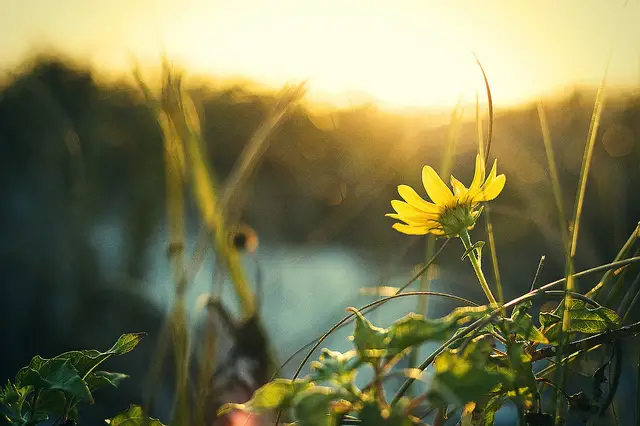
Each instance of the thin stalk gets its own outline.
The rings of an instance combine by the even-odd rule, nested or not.
[[[623,258],[630,249],[636,242],[640,236],[640,222],[639,222],[633,232],[632,232],[623,246],[619,251],[614,260],[617,261]],[[613,270],[609,270],[604,274],[602,278],[586,295],[590,297],[596,297],[599,291],[607,284],[614,272]]]
[[[485,220],[485,226],[488,238],[488,243],[490,251],[491,260],[498,297],[499,304],[504,304],[504,296],[499,269],[498,259],[497,255],[495,239],[493,231],[493,228],[490,216],[490,208],[488,204],[489,203],[485,203],[483,212]]]
[[[563,244],[564,252],[567,253],[569,246],[569,236],[565,211],[561,188],[556,163],[555,156],[553,150],[550,131],[544,107],[541,99],[539,99],[537,107],[547,162],[551,179],[553,193],[557,211],[561,236]]]
[[[477,56],[473,54],[481,71],[485,85],[487,96],[489,120],[486,153],[485,150],[482,125],[480,117],[479,96],[476,90],[476,118],[477,134],[478,154],[484,159],[485,165],[488,161],[491,147],[493,132],[493,127],[494,115],[491,91],[487,76]],[[495,240],[490,214],[490,209],[488,203],[484,203],[485,215],[485,228],[488,236],[488,240],[494,277],[498,294],[498,300],[502,305],[504,302],[503,288],[502,286],[496,249]]]
[[[477,256],[476,250],[470,250],[472,246],[471,240],[467,230],[466,229],[459,233],[459,238],[460,238],[465,248],[465,250],[469,251],[469,258],[475,273],[485,294],[487,298],[491,304],[498,304],[487,282],[483,272],[481,266],[480,262]]]
[[[618,308],[618,313],[624,320],[628,315],[631,310],[632,304],[635,299],[640,293],[640,272],[633,281]]]
[[[604,103],[605,85],[607,71],[597,93],[593,111],[582,163],[579,182],[579,188],[576,194],[576,198],[575,209],[572,222],[573,226],[570,245],[569,256],[567,260],[567,278],[565,286],[565,293],[564,308],[562,314],[562,327],[559,335],[560,347],[556,362],[561,363],[561,355],[564,342],[563,336],[569,327],[571,319],[568,313],[570,302],[570,297],[569,292],[574,290],[573,267],[573,261],[576,253],[580,224],[581,215],[586,191],[586,186],[591,163],[592,156],[603,107]],[[556,405],[555,424],[561,424],[563,415],[562,402],[561,395],[556,394]],[[565,386],[565,377],[563,368],[558,368],[556,383],[563,387]]]

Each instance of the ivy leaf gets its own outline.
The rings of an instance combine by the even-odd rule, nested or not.
[[[615,311],[602,306],[598,307],[592,307],[581,300],[571,298],[566,314],[570,316],[570,321],[569,328],[565,331],[572,332],[578,332],[588,334],[595,334],[618,327],[622,321]],[[561,316],[565,305],[564,299],[552,313],[540,313],[540,320],[545,337],[552,343],[557,343],[558,338],[562,325]]]
[[[483,317],[492,310],[489,306],[480,306],[478,307],[463,307],[457,308],[446,316],[438,319],[427,319],[420,315],[411,313],[396,321],[389,329],[388,349],[392,353],[398,353],[408,347],[423,343],[427,341],[443,341],[448,339],[460,330],[461,326]]]
[[[505,319],[504,323],[509,333],[515,335],[517,340],[522,340],[536,343],[547,344],[550,343],[543,333],[533,324],[533,320],[531,316],[528,312],[532,305],[531,301],[528,301],[516,306],[513,311],[510,319]]]
[[[295,417],[299,426],[336,426],[336,419],[330,415],[330,405],[332,401],[336,396],[333,389],[326,387],[316,386],[306,390],[297,395],[293,402]]]
[[[318,361],[313,361],[310,366],[310,379],[313,381],[330,381],[338,385],[342,385],[352,383],[357,372],[356,369],[359,365],[359,359],[355,358],[356,352],[350,351],[342,353],[323,348]]]
[[[132,333],[122,335],[114,345],[108,351],[104,352],[93,350],[69,351],[55,357],[50,360],[35,356],[31,361],[28,367],[21,369],[16,376],[16,384],[20,383],[24,374],[26,374],[27,369],[38,371],[48,362],[52,360],[64,361],[69,360],[82,378],[88,379],[88,375],[92,370],[111,356],[116,355],[122,355],[127,353],[134,349],[135,347],[145,335],[145,333]]]
[[[485,398],[488,393],[504,382],[512,382],[512,374],[505,369],[497,367],[486,368],[493,348],[492,339],[484,337],[471,341],[462,353],[460,349],[445,351],[434,360],[435,372],[431,389],[428,396],[435,403],[440,405],[444,404],[463,405],[471,401],[477,401]]]
[[[31,368],[31,365],[20,370],[19,377],[16,381],[20,387],[31,386],[35,389],[46,390],[61,391],[79,401],[85,401],[93,404],[93,398],[86,382],[81,378],[76,369],[70,360],[58,359],[44,360],[37,355],[33,364],[37,369]]]
[[[92,373],[87,377],[86,381],[92,393],[96,389],[109,385],[117,388],[122,380],[129,378],[129,376],[125,374],[113,372],[101,371],[97,371]]]
[[[127,411],[124,412],[117,415],[111,419],[106,419],[104,422],[112,426],[164,426],[159,420],[151,418],[145,414],[142,408],[136,405],[130,405]]]
[[[275,379],[256,390],[250,400],[243,404],[231,403],[224,404],[218,411],[218,417],[235,409],[247,412],[260,413],[276,409],[286,408],[290,406],[292,398],[297,394],[314,386],[313,384],[303,379],[297,379],[293,381],[286,379]]]
[[[147,333],[131,333],[121,335],[114,345],[110,349],[105,352],[94,350],[70,351],[57,356],[55,359],[69,359],[77,369],[80,375],[84,376],[91,371],[97,366],[113,355],[123,355],[133,350]]]
[[[353,341],[358,353],[363,360],[368,361],[374,360],[386,356],[388,352],[387,347],[387,342],[388,330],[374,326],[355,308],[348,308],[356,314],[355,323],[355,328],[353,336]]]

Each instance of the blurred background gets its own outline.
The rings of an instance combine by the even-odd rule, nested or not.
[[[529,289],[541,255],[547,256],[538,284],[563,277],[564,257],[536,103],[541,98],[547,115],[566,209],[571,212],[598,85],[606,78],[606,99],[593,155],[576,258],[576,271],[611,261],[640,220],[640,26],[640,4],[636,1],[501,2],[497,1],[233,1],[113,0],[109,2],[70,0],[0,0],[0,194],[0,340],[0,380],[9,379],[36,354],[48,357],[70,349],[91,348],[106,349],[124,332],[146,331],[149,335],[131,355],[110,361],[110,368],[133,376],[120,390],[105,389],[83,416],[92,425],[139,401],[155,343],[175,296],[169,259],[162,132],[130,74],[135,64],[152,86],[157,84],[162,56],[185,71],[185,86],[199,113],[209,166],[223,186],[252,135],[269,114],[283,84],[306,81],[308,93],[269,137],[269,144],[243,190],[233,194],[236,220],[251,228],[259,242],[256,249],[242,252],[242,261],[258,298],[260,314],[271,346],[279,362],[343,317],[346,306],[360,306],[375,299],[360,292],[363,287],[403,285],[426,258],[426,238],[405,236],[392,230],[387,214],[398,184],[410,184],[421,193],[420,172],[425,163],[438,168],[454,134],[453,172],[463,183],[471,180],[477,144],[476,98],[486,135],[488,108],[484,83],[473,53],[481,60],[491,86],[495,111],[491,155],[507,178],[505,190],[492,205],[492,219],[504,295],[508,301]],[[201,340],[204,311],[198,308],[202,294],[217,294],[236,321],[241,313],[228,278],[218,283],[215,253],[210,252],[198,275],[188,283],[187,304],[196,349]],[[460,262],[461,244],[452,240],[431,272],[431,288],[484,302],[469,264]],[[417,300],[407,298],[390,303],[370,317],[383,327],[405,313],[418,310]],[[192,255],[202,220],[192,195],[186,198],[187,253]],[[619,407],[638,398],[633,380],[623,381],[616,403],[620,424],[630,424],[634,417]],[[168,420],[172,389],[168,378],[154,414]],[[332,349],[347,350],[348,326],[325,342]],[[442,316],[456,305],[429,300],[429,316]],[[588,291],[600,277],[589,277],[576,283],[580,291]],[[238,338],[226,330],[221,352]],[[486,240],[484,226],[477,226],[471,237]],[[285,378],[295,370],[299,358],[283,370]],[[637,343],[625,356],[637,360]],[[640,318],[637,307],[628,321]],[[636,374],[628,362],[629,378]]]

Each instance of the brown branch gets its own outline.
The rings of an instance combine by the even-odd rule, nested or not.
[[[635,323],[615,330],[608,331],[573,342],[565,346],[563,352],[568,354],[583,350],[589,349],[595,346],[608,343],[623,339],[634,337],[640,333],[640,322]],[[538,361],[545,358],[555,357],[558,351],[558,347],[552,346],[535,351],[532,355],[532,361]]]

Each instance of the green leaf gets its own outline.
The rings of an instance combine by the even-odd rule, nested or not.
[[[420,424],[416,419],[411,417],[408,412],[408,406],[410,402],[409,398],[403,397],[395,404],[393,406],[390,413],[389,412],[383,413],[377,403],[373,401],[366,401],[358,416],[362,425],[371,426],[410,426]]]
[[[224,404],[218,411],[219,416],[236,409],[248,412],[260,413],[276,409],[287,408],[290,404],[293,397],[298,393],[315,386],[304,379],[298,379],[294,381],[287,379],[275,379],[256,390],[250,400],[243,404],[231,403]]]
[[[27,386],[20,388],[8,381],[6,386],[0,388],[0,402],[6,409],[5,417],[10,423],[19,424],[24,424],[28,421],[23,415],[23,411],[27,412],[30,407],[27,399],[32,390],[33,387]]]
[[[511,343],[508,348],[508,356],[512,370],[515,374],[512,389],[508,395],[517,402],[523,405],[526,409],[530,409],[533,405],[535,396],[537,392],[537,384],[535,376],[533,372],[532,360],[532,356],[526,352],[524,343]]]
[[[353,336],[354,344],[361,358],[366,361],[374,360],[387,355],[387,342],[386,340],[389,330],[374,326],[355,308],[349,308],[356,314],[355,323],[355,328]]]
[[[343,385],[352,383],[357,372],[356,368],[360,365],[360,360],[356,358],[356,351],[350,351],[342,353],[323,348],[318,361],[313,361],[310,366],[310,379],[313,381],[330,381],[338,385]]]
[[[45,360],[43,363],[41,358],[34,363],[38,368],[37,370],[30,367],[22,368],[19,373],[20,377],[18,382],[20,387],[31,386],[35,389],[61,391],[79,401],[85,401],[93,404],[93,398],[86,382],[81,378],[76,369],[70,360],[58,359]]]
[[[531,316],[528,312],[532,305],[530,301],[517,305],[514,309],[510,319],[505,319],[504,322],[509,334],[514,334],[517,340],[522,340],[537,343],[546,344],[550,343],[544,335],[533,323],[533,320]]]
[[[123,334],[114,345],[107,352],[101,352],[93,349],[89,350],[72,351],[66,352],[55,357],[51,360],[69,360],[82,378],[87,378],[85,376],[112,355],[122,355],[131,351],[145,335],[144,333]],[[37,371],[46,363],[50,361],[39,356],[35,356],[31,361],[28,367],[26,367],[19,371],[16,377],[16,383],[20,383],[23,374],[25,374],[26,369],[31,369]]]
[[[118,387],[119,383],[123,380],[129,378],[129,376],[125,374],[113,372],[101,371],[95,371],[87,376],[86,381],[89,387],[92,392],[99,388],[109,385],[114,387]]]
[[[67,399],[64,392],[60,390],[43,390],[40,394],[38,399],[37,406],[37,411],[43,413],[47,413],[59,416],[63,414],[66,405]]]
[[[447,316],[437,319],[427,319],[420,315],[411,313],[396,321],[389,329],[388,350],[393,353],[398,353],[408,347],[423,343],[427,341],[443,341],[448,339],[460,330],[461,326],[483,317],[492,310],[489,306],[480,306],[478,307],[461,307],[454,310]]]
[[[490,361],[489,357],[493,349],[492,338],[482,337],[471,341],[466,347],[462,353],[458,350],[451,350],[444,352],[434,360],[435,373],[429,393],[430,399],[436,404],[464,405],[468,402],[486,399],[486,395],[502,383],[512,381],[512,375],[508,370],[498,367],[486,368]]]
[[[123,355],[133,350],[136,346],[147,333],[131,333],[121,335],[117,341],[110,349],[105,352],[101,352],[94,350],[70,351],[57,356],[56,359],[70,359],[81,375],[84,376],[111,356],[116,355]]]
[[[106,352],[116,355],[122,355],[127,353],[133,350],[138,344],[146,335],[146,333],[130,333],[121,335],[114,345]]]
[[[140,406],[135,405],[131,405],[128,410],[115,416],[111,419],[104,420],[106,423],[112,426],[164,426],[159,420],[148,417],[144,412]]]
[[[485,243],[484,241],[477,241],[462,254],[461,260],[463,260],[468,256],[470,255],[473,250],[477,250],[478,257],[479,256],[481,256],[481,250]]]
[[[570,317],[569,328],[565,331],[570,332],[578,332],[588,334],[595,334],[619,327],[621,320],[615,311],[602,306],[598,307],[592,307],[583,301],[578,299],[571,298],[566,314]],[[561,316],[564,308],[564,301],[562,301],[554,311],[550,313],[540,313],[540,320],[545,337],[552,343],[557,343],[558,337],[562,324]]]
[[[330,403],[336,396],[334,390],[327,387],[315,386],[297,395],[293,401],[294,413],[298,426],[336,426],[336,421],[334,417],[330,415]]]
[[[484,413],[484,417],[481,422],[479,426],[494,426],[495,417],[497,412],[501,407],[504,401],[502,395],[496,395],[491,398],[485,407]]]

